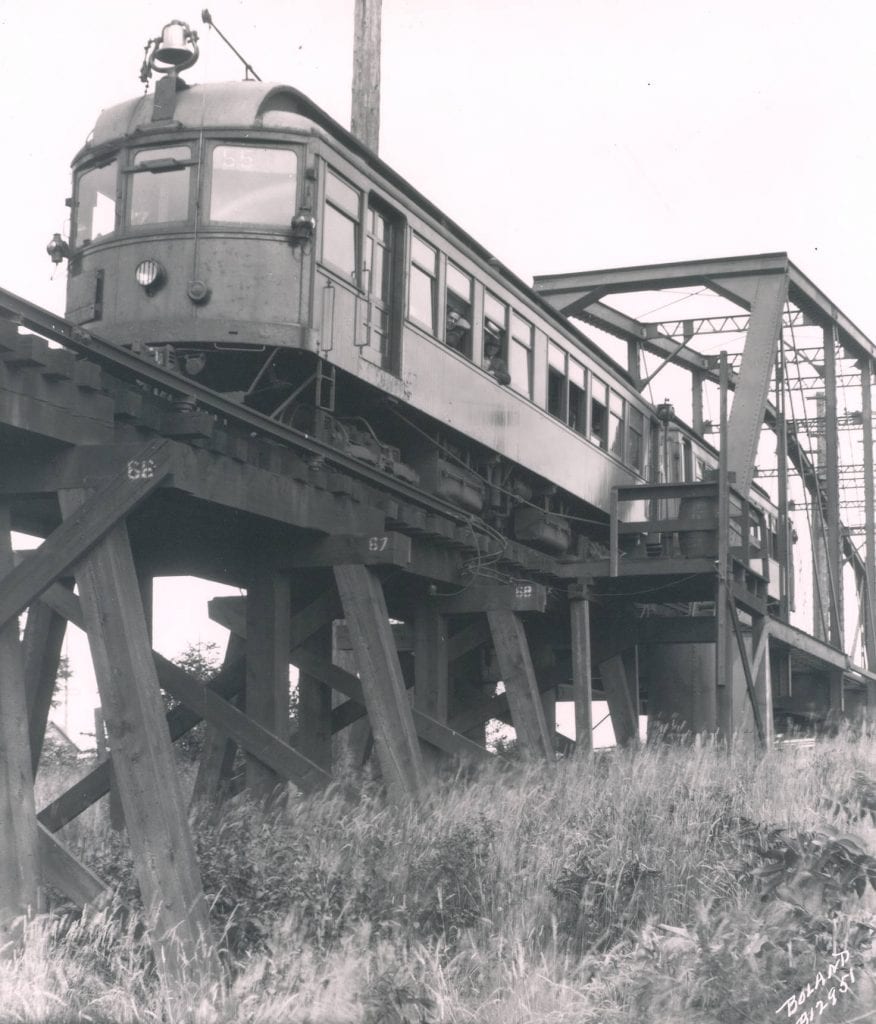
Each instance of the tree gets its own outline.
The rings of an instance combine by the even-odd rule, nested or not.
[[[210,641],[198,641],[189,644],[172,661],[196,680],[205,685],[215,677],[220,667],[220,648],[217,643]],[[178,741],[175,745],[181,756],[187,760],[194,761],[200,757],[203,745],[204,723],[201,722]],[[169,711],[179,705],[180,701],[164,693],[165,702]]]

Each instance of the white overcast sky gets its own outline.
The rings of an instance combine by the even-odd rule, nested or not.
[[[783,250],[865,331],[876,336],[876,312],[872,307],[876,205],[874,190],[876,67],[873,5],[863,0],[739,0],[732,4],[669,0],[384,0],[381,155],[526,281],[535,274]],[[0,286],[62,310],[63,273],[53,275],[44,244],[64,224],[70,160],[88,133],[100,108],[140,93],[138,72],[145,42],[172,18],[187,20],[201,35],[202,61],[185,76],[191,81],[240,78],[240,66],[215,33],[201,23],[201,3],[142,0],[0,0],[0,118],[5,154],[2,164],[5,204],[0,262]],[[349,123],[353,0],[207,0],[215,22],[264,78],[298,86],[345,125]]]
[[[381,156],[526,281],[538,274],[784,250],[863,331],[876,338],[873,241],[876,236],[876,52],[873,6],[864,0],[737,0],[733,4],[667,0],[383,0]],[[241,78],[241,67],[216,34],[201,23],[202,0],[0,0],[0,136],[3,140],[0,286],[62,313],[65,274],[51,265],[44,247],[54,231],[65,231],[70,162],[90,131],[100,109],[141,93],[138,74],[145,44],[169,19],[185,19],[201,34],[201,61],[184,76],[191,82]],[[300,88],[344,125],[349,125],[354,0],[207,0],[214,21],[266,80],[286,82]],[[162,631],[156,622],[156,644],[171,656],[204,632]]]

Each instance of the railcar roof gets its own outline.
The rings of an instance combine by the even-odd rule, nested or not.
[[[85,155],[142,133],[171,129],[238,129],[255,128],[308,131],[315,124],[351,150],[388,181],[411,198],[414,203],[491,266],[494,272],[513,286],[523,290],[532,304],[538,307],[547,318],[559,324],[578,339],[617,376],[634,386],[628,371],[571,323],[526,283],[501,263],[486,248],[446,215],[370,149],[300,91],[285,84],[248,80],[235,82],[182,85],[178,90],[172,119],[153,121],[155,92],[103,109],[86,145],[74,159],[74,165]]]

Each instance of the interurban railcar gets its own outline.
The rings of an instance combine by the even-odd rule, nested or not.
[[[515,537],[555,553],[585,549],[589,541],[603,539],[611,487],[659,478],[696,479],[715,453],[679,424],[661,424],[626,372],[345,129],[294,88],[254,81],[190,86],[169,74],[153,92],[103,111],[86,145],[74,159],[67,317],[121,345],[153,350],[156,357],[213,389],[222,391],[485,516]],[[490,363],[484,348],[492,342],[500,355]],[[662,466],[670,449],[685,456]]]

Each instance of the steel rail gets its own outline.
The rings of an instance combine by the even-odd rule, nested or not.
[[[114,344],[0,287],[0,317],[71,349],[110,371],[114,377],[160,389],[188,401],[195,400],[197,406],[221,418],[235,422],[266,437],[325,460],[353,476],[463,524],[470,524],[471,517],[452,504],[351,457],[299,430],[280,424],[261,413],[250,409],[205,386],[165,368],[148,358]]]

